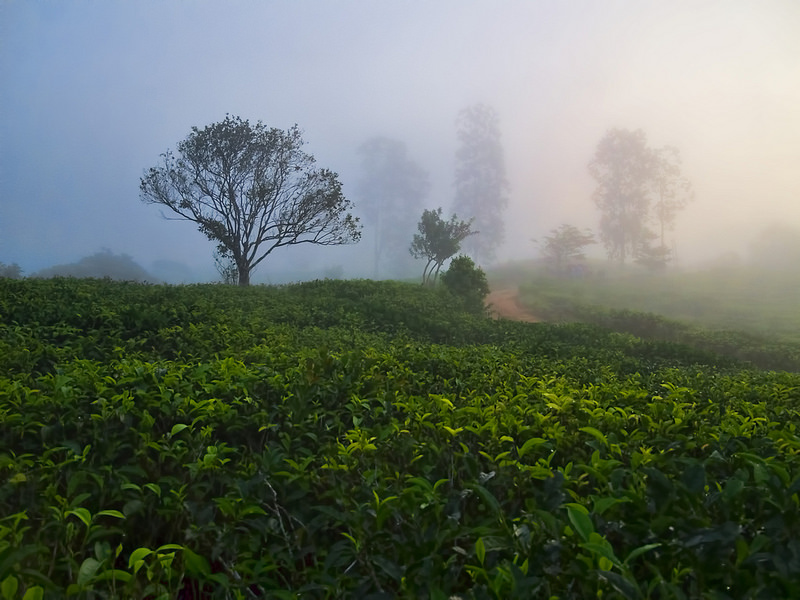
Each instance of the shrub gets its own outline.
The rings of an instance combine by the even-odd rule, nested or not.
[[[475,265],[471,258],[461,255],[452,260],[448,271],[442,275],[442,281],[445,287],[454,295],[462,300],[466,309],[475,313],[480,313],[484,311],[484,302],[490,291],[484,271]]]

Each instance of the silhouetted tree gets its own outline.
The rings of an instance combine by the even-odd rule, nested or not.
[[[382,259],[389,255],[394,263],[413,231],[415,216],[427,195],[430,187],[428,173],[408,157],[405,143],[385,137],[373,137],[358,148],[362,161],[362,178],[358,187],[359,204],[374,240],[374,278],[379,276]]]
[[[563,224],[557,229],[553,229],[549,235],[545,237],[542,247],[542,252],[545,259],[555,271],[561,272],[585,258],[584,248],[597,242],[589,229],[582,231],[573,225]]]
[[[471,231],[471,221],[460,221],[454,213],[449,222],[441,219],[442,209],[433,210],[425,210],[418,224],[419,233],[414,235],[410,250],[411,255],[415,258],[428,260],[423,272],[423,284],[427,285],[435,282],[439,271],[445,261],[457,253],[463,240],[476,232]]]
[[[498,117],[494,109],[487,105],[479,104],[462,109],[457,118],[457,131],[459,146],[456,153],[455,193],[454,210],[472,218],[481,235],[472,236],[465,244],[465,249],[477,259],[490,260],[494,258],[497,247],[504,241],[505,229],[503,213],[508,204],[508,185]]]
[[[324,245],[344,244],[357,241],[360,236],[358,219],[347,213],[352,204],[344,197],[337,174],[329,170],[316,168],[314,157],[302,151],[303,142],[300,130],[296,125],[285,131],[264,126],[260,121],[252,126],[247,120],[227,115],[224,120],[201,129],[193,126],[191,134],[177,145],[177,157],[170,150],[162,154],[162,165],[147,170],[140,183],[140,196],[143,202],[166,206],[181,219],[195,222],[203,233],[227,252],[236,264],[239,285],[249,285],[251,271],[274,250],[284,246],[306,243]]]

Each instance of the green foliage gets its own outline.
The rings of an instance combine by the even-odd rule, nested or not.
[[[657,276],[612,275],[569,280],[538,275],[531,283],[520,285],[520,296],[525,305],[543,318],[554,321],[578,321],[591,323],[648,339],[680,343],[734,357],[764,368],[800,370],[800,323],[792,291],[800,284],[800,278],[786,273],[738,269],[701,271],[694,273],[673,273]],[[525,275],[514,274],[515,281],[524,280]]]
[[[448,222],[441,218],[442,208],[433,210],[424,210],[418,226],[419,233],[415,234],[409,250],[413,258],[428,259],[423,274],[423,284],[431,284],[435,283],[440,269],[447,260],[459,251],[461,242],[467,237],[476,233],[471,231],[471,221],[459,221],[455,213]]]
[[[451,293],[463,301],[464,307],[470,312],[480,314],[485,311],[484,304],[490,290],[484,271],[475,265],[471,258],[461,255],[452,260],[448,269],[442,276],[442,283]]]
[[[706,597],[709,590],[732,589],[738,597],[798,597],[800,550],[795,533],[800,525],[800,375],[741,369],[731,361],[668,344],[657,345],[587,325],[526,324],[482,318],[457,310],[443,291],[389,282],[320,281],[287,287],[147,286],[103,280],[0,280],[0,595],[13,598],[176,598],[352,598],[375,597],[469,598]]]
[[[360,239],[359,221],[348,212],[352,204],[344,197],[337,174],[327,169],[317,169],[314,157],[304,152],[302,134],[296,125],[285,131],[227,115],[224,119],[200,129],[195,126],[187,138],[177,144],[177,156],[170,151],[162,153],[162,164],[146,171],[140,182],[140,197],[143,202],[167,207],[180,219],[194,222],[205,236],[215,243],[223,261],[233,261],[240,286],[249,286],[251,271],[278,247],[303,243],[334,245],[356,242]]]

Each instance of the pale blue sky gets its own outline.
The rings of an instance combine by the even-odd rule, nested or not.
[[[130,254],[146,268],[156,259],[167,258],[210,270],[212,246],[190,224],[161,220],[157,209],[139,202],[138,177],[195,126],[204,126],[230,113],[281,128],[298,122],[320,165],[339,171],[346,193],[355,189],[359,175],[356,147],[371,135],[390,135],[407,143],[410,155],[431,173],[434,185],[429,204],[450,209],[456,113],[475,101],[492,104],[499,112],[512,191],[508,217],[508,243],[501,256],[534,257],[537,248],[528,241],[565,221],[594,228],[598,218],[590,199],[592,183],[585,168],[601,135],[611,127],[642,128],[653,145],[677,145],[698,195],[695,204],[680,217],[676,237],[685,256],[706,257],[741,246],[752,228],[775,220],[800,225],[800,2],[701,2],[367,1],[178,1],[0,0],[0,262],[17,262],[28,272],[56,263],[71,262],[103,248]],[[292,267],[312,269],[329,264],[353,264],[364,250],[340,248],[288,249],[259,269],[259,274]]]

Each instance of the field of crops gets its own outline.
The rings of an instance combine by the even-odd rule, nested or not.
[[[446,294],[406,283],[323,281],[282,287],[241,289],[210,285],[172,287],[80,280],[0,280],[0,597],[7,598],[464,598],[800,598],[800,374],[760,370],[700,349],[607,331],[595,326],[495,321],[467,314]]]
[[[615,270],[602,263],[592,263],[588,276],[577,278],[552,276],[541,266],[519,264],[500,269],[495,275],[497,285],[518,286],[521,303],[541,318],[551,321],[574,321],[594,323],[610,329],[648,338],[679,342],[742,359],[762,368],[800,371],[800,272],[780,272],[741,267],[708,269],[695,271],[670,271],[656,275],[631,266],[628,270]]]

